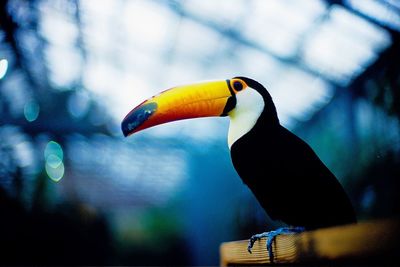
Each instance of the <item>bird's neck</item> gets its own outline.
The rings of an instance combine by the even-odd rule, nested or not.
[[[228,136],[228,144],[229,148],[240,138],[250,131],[250,130],[254,128],[258,121],[262,116],[264,109],[264,102],[257,98],[257,101],[253,101],[251,106],[244,104],[238,103],[235,109],[229,113],[230,121]]]
[[[239,139],[245,135],[251,132],[255,132],[257,136],[260,136],[260,138],[266,138],[269,134],[273,134],[280,125],[277,117],[275,112],[271,113],[268,109],[267,111],[263,106],[258,108],[254,108],[246,112],[235,110],[229,115],[230,121],[228,136],[228,143],[229,149]]]
[[[271,97],[265,88],[262,88],[265,90],[247,90],[236,95],[237,99],[237,103],[234,109],[230,112],[228,114],[230,118],[230,123],[228,137],[228,143],[230,149],[234,143],[243,136],[252,131],[262,135],[266,130],[268,133],[268,129],[276,128],[279,124],[279,120],[277,114],[276,109]]]

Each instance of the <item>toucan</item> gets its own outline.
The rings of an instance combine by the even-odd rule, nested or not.
[[[173,121],[200,117],[221,116],[228,116],[230,120],[228,135],[227,139],[233,165],[241,179],[249,188],[271,219],[281,221],[289,226],[277,231],[255,235],[250,238],[249,253],[254,242],[262,237],[267,237],[267,247],[272,261],[273,257],[271,243],[274,237],[279,234],[352,223],[356,223],[356,215],[350,200],[345,191],[337,179],[307,143],[286,128],[281,125],[271,96],[265,87],[255,80],[245,77],[235,77],[231,79],[196,83],[189,85],[175,87],[162,92],[140,104],[127,114],[121,125],[123,134],[127,136],[153,126]]]

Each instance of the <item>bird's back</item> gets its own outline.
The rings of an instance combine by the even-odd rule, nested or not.
[[[231,146],[231,155],[234,166],[242,180],[247,184],[270,217],[294,226],[301,226],[311,229],[355,222],[355,214],[351,203],[344,190],[336,178],[322,162],[308,144],[282,126],[264,128],[258,127],[249,132]]]

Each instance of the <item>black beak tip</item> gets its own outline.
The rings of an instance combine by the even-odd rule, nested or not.
[[[125,137],[131,135],[134,131],[136,129],[152,116],[157,109],[157,104],[155,103],[146,103],[148,104],[143,104],[137,107],[130,112],[123,120],[121,124],[121,129]]]
[[[128,137],[129,134],[126,130],[125,132],[122,128],[122,130],[124,137]]]
[[[128,126],[127,119],[124,119],[121,124],[121,129],[124,136],[125,137],[129,136],[130,132],[128,129]]]

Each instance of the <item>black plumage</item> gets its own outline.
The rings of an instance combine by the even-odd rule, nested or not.
[[[356,222],[356,217],[351,203],[343,188],[336,178],[318,157],[308,144],[285,128],[280,125],[275,106],[270,95],[260,83],[245,77],[237,77],[246,82],[248,86],[257,91],[262,95],[265,102],[264,110],[252,129],[231,145],[231,156],[233,164],[242,180],[252,191],[261,205],[272,219],[281,221],[292,226],[301,226],[307,229],[312,229]]]

